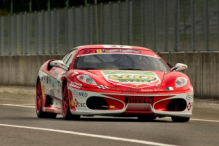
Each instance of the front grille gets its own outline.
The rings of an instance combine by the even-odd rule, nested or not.
[[[125,103],[149,103],[153,104],[154,102],[154,97],[149,97],[135,96],[126,96],[125,99]]]

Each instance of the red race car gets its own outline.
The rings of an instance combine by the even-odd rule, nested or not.
[[[50,118],[55,118],[57,114],[62,114],[64,119],[78,119],[82,116],[93,116],[93,115],[137,117],[142,121],[152,120],[158,117],[171,117],[173,122],[187,122],[192,114],[194,95],[190,79],[184,74],[178,71],[186,69],[188,65],[178,63],[172,68],[158,55],[151,50],[146,48],[133,46],[113,45],[89,45],[77,47],[71,50],[60,60],[51,59],[43,64],[39,71],[36,88],[36,113],[39,118],[47,117]]]

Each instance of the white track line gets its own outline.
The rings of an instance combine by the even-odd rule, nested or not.
[[[9,104],[0,104],[0,105],[9,106],[21,107],[30,108],[35,108],[35,106],[23,105]]]
[[[136,143],[149,145],[158,146],[176,146],[174,145],[166,144],[154,142],[147,141],[141,140],[132,139],[116,137],[100,135],[85,133],[70,131],[61,130],[53,129],[44,128],[34,127],[22,126],[16,125],[0,124],[0,126],[9,127],[17,128],[28,129],[36,130],[47,131],[61,133],[76,135],[89,137],[105,139],[120,141]]]
[[[189,120],[198,121],[211,122],[219,122],[218,120],[211,120],[199,119],[191,119]]]
[[[28,108],[35,108],[35,106],[24,105],[26,104],[22,105],[10,104],[0,104],[0,105],[9,106],[21,107]],[[217,122],[218,124],[219,120],[213,120],[199,119],[189,119],[193,121],[197,121],[210,122]],[[168,117],[164,118],[167,119],[171,119]]]

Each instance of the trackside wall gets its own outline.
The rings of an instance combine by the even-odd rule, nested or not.
[[[188,69],[183,72],[189,76],[194,87],[195,92],[195,96],[199,97],[208,98],[212,98],[219,99],[219,65],[217,64],[219,61],[219,52],[209,53],[210,52],[202,53],[159,53],[160,56],[167,62],[174,66],[177,63],[184,63],[188,65]],[[0,56],[0,85],[25,86],[35,86],[36,79],[40,66],[46,61],[50,59],[60,59],[64,55],[31,55],[29,56]]]

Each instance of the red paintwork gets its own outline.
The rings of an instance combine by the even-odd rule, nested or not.
[[[47,106],[46,108],[45,106],[45,112],[55,113],[60,114],[62,113],[62,110],[59,108],[51,106]]]
[[[100,70],[83,70],[73,69],[74,62],[77,56],[88,54],[97,53],[97,50],[104,50],[123,49],[121,48],[105,48],[101,45],[89,45],[87,46],[83,46],[79,47],[73,60],[70,67],[70,70],[64,74],[63,73],[63,78],[67,79],[67,85],[69,86],[71,82],[75,82],[81,84],[80,90],[96,92],[103,93],[108,96],[115,98],[121,101],[125,102],[125,100],[126,96],[133,96],[137,97],[138,96],[145,95],[145,97],[150,97],[150,95],[155,95],[153,103],[162,99],[168,98],[170,94],[176,94],[187,93],[193,91],[189,87],[192,85],[188,77],[184,74],[180,72],[171,72],[171,70],[167,72],[159,71],[153,71],[159,78],[161,82],[158,86],[154,85],[149,87],[143,87],[146,85],[139,85],[137,88],[134,84],[133,86],[130,82],[129,87],[122,85],[116,85],[111,83],[106,80]],[[103,85],[108,87],[108,89],[100,89],[95,85],[86,84],[78,79],[77,76],[81,74],[86,74],[93,78],[98,85]],[[41,67],[41,71],[45,72],[54,78],[58,77],[60,73],[64,71],[63,69],[56,67],[49,71],[48,70],[48,66],[49,62],[53,61],[54,59],[48,61]],[[131,46],[133,48],[127,48],[123,50],[130,50],[141,51],[138,53],[146,55],[153,56],[160,58],[162,58],[154,52],[149,49],[141,47]],[[63,105],[63,114],[65,114],[67,109],[67,102],[70,97],[70,101],[74,99],[71,92],[64,90],[64,94],[66,98],[62,101]],[[178,88],[175,88],[175,83],[176,77],[184,77],[188,79],[188,82],[186,86]],[[105,98],[109,105],[115,105],[114,109],[109,109],[107,110],[121,109],[123,108],[123,104],[115,100]],[[138,114],[139,115],[146,114],[153,115],[153,111],[126,111],[122,114],[127,115],[134,115]],[[166,106],[170,100],[167,100],[155,105],[155,109],[158,110],[165,111]],[[175,91],[167,91],[165,87],[172,87]],[[70,104],[71,110],[76,111],[75,107]],[[54,75],[55,72],[58,72],[58,74]],[[144,89],[148,91],[143,92]],[[125,94],[123,95],[119,95],[117,94]],[[105,51],[101,53],[106,53]],[[165,64],[167,62],[163,61]],[[151,103],[152,107],[154,105]],[[166,94],[167,96],[163,96]],[[45,102],[43,105],[45,106]],[[126,107],[127,103],[125,103]],[[109,52],[112,53],[114,52]]]
[[[104,99],[108,104],[109,105],[108,110],[120,110],[124,108],[124,104],[123,106],[122,102],[108,98],[104,98]],[[109,107],[112,106],[114,107]]]
[[[167,104],[172,100],[166,100],[159,102],[156,104],[155,103],[154,109],[160,111],[167,111],[166,108]]]

